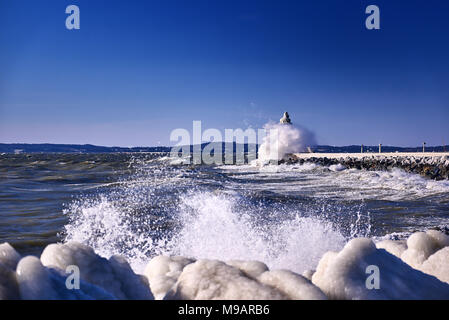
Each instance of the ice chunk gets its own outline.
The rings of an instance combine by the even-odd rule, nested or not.
[[[432,255],[423,263],[420,269],[424,272],[434,276],[440,280],[449,283],[449,247],[445,247]]]
[[[21,258],[20,254],[8,243],[4,242],[6,243],[0,244],[0,263],[1,263],[5,266],[13,270],[15,270],[18,263]]]
[[[17,279],[20,295],[22,299],[31,300],[48,300],[99,299],[113,299],[114,297],[102,289],[84,282],[80,282],[80,289],[75,289],[69,290],[66,285],[66,277],[62,272],[53,269],[45,268],[37,257],[31,256],[27,256],[19,261],[17,268]]]
[[[425,233],[429,236],[435,241],[436,245],[438,248],[442,248],[448,246],[449,246],[449,236],[440,231],[434,230],[429,230]]]
[[[243,272],[236,268],[216,260],[199,260],[194,263],[187,265],[181,274],[175,286],[167,294],[165,299],[207,300],[211,299],[220,300],[260,300],[285,299],[286,297],[278,291],[257,281],[246,276]]]
[[[302,276],[311,281],[314,273],[315,273],[315,270],[307,270],[303,272]]]
[[[401,258],[402,260],[414,268],[419,268],[424,261],[441,247],[441,241],[439,241],[435,235],[432,236],[424,232],[418,232],[413,234],[408,238],[407,243],[407,250],[402,253]]]
[[[66,285],[62,282],[58,285],[53,285],[49,271],[43,266],[37,257],[32,256],[28,256],[20,260],[17,267],[17,277],[22,299],[35,299],[48,300],[61,299],[63,295],[58,292],[58,288],[62,291]]]
[[[4,300],[11,299],[15,300],[20,298],[19,289],[16,277],[15,269],[21,257],[13,247],[8,243],[0,244],[0,300]]]
[[[4,264],[0,263],[0,300],[6,300],[11,299],[16,300],[20,298],[19,289],[16,277],[15,271],[7,267]]]
[[[278,290],[290,299],[295,300],[323,300],[327,299],[323,292],[317,287],[311,283],[311,281],[302,276],[287,270],[276,270],[265,272],[259,276],[259,281],[264,284],[275,288]]]
[[[396,240],[384,240],[376,244],[377,249],[384,249],[391,254],[395,255],[396,257],[401,258],[402,253],[406,250],[407,250],[407,246],[404,242]]]
[[[257,261],[251,261],[235,260],[231,260],[226,262],[227,264],[237,268],[241,270],[243,272],[248,276],[252,278],[256,278],[266,271],[268,271],[268,267],[264,263]]]
[[[156,299],[163,299],[166,293],[173,287],[184,268],[187,265],[194,262],[194,260],[183,257],[177,256],[155,256],[147,265],[144,274],[148,278],[151,290],[154,295]]]
[[[320,261],[316,271],[312,278],[312,282],[320,288],[329,298],[336,299],[449,299],[449,285],[440,281],[434,277],[414,269],[384,249],[378,249],[370,239],[362,238],[350,240],[339,253],[331,252],[326,253]],[[372,274],[366,271],[368,266],[375,266],[379,268],[380,289],[368,289],[367,280]]]
[[[153,300],[154,298],[149,285],[148,279],[143,275],[135,274],[131,267],[127,261],[123,256],[115,255],[109,258],[109,263],[111,264],[115,278],[121,283],[121,289],[126,299],[143,300]]]
[[[85,245],[75,242],[70,242],[65,244],[51,244],[46,247],[41,256],[41,260],[43,265],[56,268],[65,271],[68,266],[72,265],[76,265],[80,271],[81,279],[87,282],[103,288],[118,299],[154,299],[147,282],[144,278],[134,273],[126,260],[120,257],[114,256],[108,260],[96,254],[93,249]]]

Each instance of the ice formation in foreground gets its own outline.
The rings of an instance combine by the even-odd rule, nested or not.
[[[148,262],[143,275],[136,274],[123,257],[113,256],[108,259],[99,256],[89,247],[79,243],[53,244],[46,247],[40,258],[32,256],[22,257],[8,243],[0,244],[0,299],[208,299],[395,299],[449,299],[449,236],[439,231],[432,230],[412,234],[407,241],[384,240],[376,244],[370,239],[358,238],[349,241],[340,252],[326,252],[314,270],[305,271],[303,276],[287,270],[270,270],[263,262],[235,260],[226,262],[215,260],[195,259],[177,256],[156,256]],[[66,284],[69,275],[65,270],[74,265],[80,269],[80,289],[69,289]],[[367,285],[373,265],[379,272],[378,290]]]

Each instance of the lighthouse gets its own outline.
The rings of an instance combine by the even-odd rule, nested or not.
[[[284,114],[282,118],[280,119],[280,123],[283,124],[291,124],[291,120],[290,120],[288,112],[284,112]]]

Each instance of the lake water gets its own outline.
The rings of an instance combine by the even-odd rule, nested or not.
[[[9,242],[22,254],[39,254],[49,243],[73,240],[90,245],[100,254],[107,257],[117,253],[125,256],[136,271],[140,271],[152,256],[164,253],[202,258],[259,260],[266,262],[269,267],[290,269],[299,272],[314,268],[325,251],[340,249],[350,238],[363,236],[375,238],[402,238],[414,231],[436,228],[447,231],[449,224],[449,181],[433,181],[398,170],[387,172],[362,171],[337,167],[321,167],[313,164],[268,166],[234,165],[213,166],[199,165],[175,165],[165,154],[25,154],[0,156],[0,242]]]

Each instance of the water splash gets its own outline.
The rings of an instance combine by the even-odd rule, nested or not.
[[[334,171],[316,165],[268,166],[261,168],[247,166],[233,167],[229,170],[201,166],[193,167],[169,165],[169,161],[141,160],[130,163],[131,174],[117,183],[104,185],[93,193],[89,193],[70,203],[65,211],[69,220],[65,228],[64,237],[66,241],[74,240],[87,244],[106,257],[116,254],[125,256],[137,272],[142,271],[149,259],[158,254],[174,254],[200,258],[260,260],[266,263],[272,268],[283,268],[301,272],[307,269],[313,269],[324,252],[331,250],[339,250],[350,238],[360,236],[372,236],[370,209],[357,199],[367,199],[388,198],[405,190],[396,191],[396,185],[389,186],[387,181],[396,180],[402,173],[376,173],[353,170]],[[403,175],[404,182],[416,183],[415,176]],[[375,174],[373,184],[360,178]],[[426,189],[427,185],[420,185],[420,189]],[[406,194],[411,191],[407,187]]]
[[[263,141],[259,148],[258,157],[256,164],[263,164],[273,160],[278,161],[284,158],[285,155],[291,153],[306,152],[307,148],[317,144],[313,132],[295,125],[287,124],[281,124],[267,123],[264,127],[267,133],[263,140]]]
[[[269,216],[260,216],[259,212],[241,210],[240,201],[234,197],[205,193],[201,193],[191,197],[182,199],[182,207],[179,218],[183,222],[183,226],[175,240],[176,254],[205,258],[225,260],[238,259],[263,261],[272,268],[284,268],[301,272],[315,267],[322,255],[329,250],[339,250],[346,242],[345,238],[335,227],[332,223],[312,217],[302,217],[294,213],[274,212]]]
[[[149,232],[148,224],[154,224],[151,220],[138,221],[123,208],[103,197],[94,200],[72,203],[71,223],[66,226],[66,241],[74,240],[90,245],[101,255],[108,257],[114,254],[124,255],[131,263],[135,270],[141,271],[152,256],[160,254],[182,255],[197,258],[205,258],[225,260],[238,259],[263,261],[272,268],[285,268],[299,272],[314,268],[323,254],[330,250],[340,250],[346,241],[345,237],[338,231],[332,223],[314,217],[302,217],[298,214],[292,213],[282,217],[280,212],[273,212],[271,216],[260,216],[256,206],[249,206],[242,210],[243,198],[230,195],[211,192],[201,192],[180,197],[179,208],[174,216],[175,222],[170,229],[160,229],[156,232]]]

